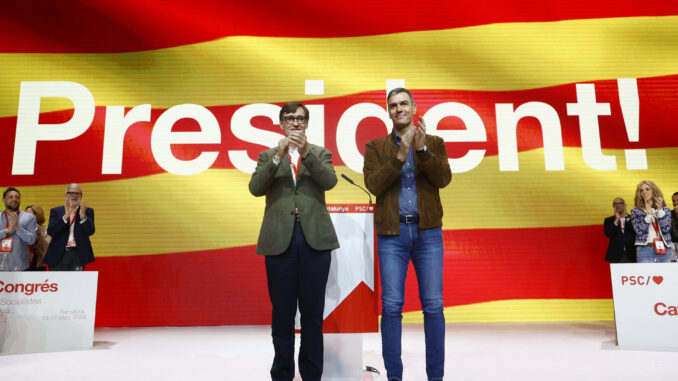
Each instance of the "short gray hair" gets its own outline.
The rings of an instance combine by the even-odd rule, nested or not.
[[[67,186],[66,191],[67,192],[73,187],[77,187],[81,189],[82,191],[82,187],[77,183],[72,183]]]

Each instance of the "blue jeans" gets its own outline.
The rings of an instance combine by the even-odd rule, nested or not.
[[[637,259],[637,263],[652,263],[656,262],[661,263],[670,262],[672,254],[672,250],[671,247],[667,247],[667,254],[656,254],[654,248],[650,246],[637,246],[636,249]]]
[[[441,228],[418,230],[418,224],[400,223],[400,235],[396,236],[378,235],[377,239],[382,295],[382,318],[381,323],[382,351],[388,379],[402,380],[403,367],[401,357],[402,311],[404,302],[406,273],[411,259],[418,279],[419,295],[423,311],[426,349],[426,372],[429,380],[442,379],[444,374],[445,342],[445,320],[443,312],[442,286],[443,274],[443,245]]]

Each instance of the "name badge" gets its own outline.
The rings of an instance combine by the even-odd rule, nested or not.
[[[666,254],[667,252],[666,246],[665,245],[662,239],[658,238],[655,238],[654,241],[655,252],[658,254]]]
[[[8,237],[1,240],[0,241],[0,252],[10,252],[12,251],[13,243],[13,237]]]

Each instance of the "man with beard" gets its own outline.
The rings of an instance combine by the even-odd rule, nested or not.
[[[10,187],[3,192],[3,201],[5,205],[5,211],[0,214],[0,224],[2,227],[0,233],[0,255],[3,259],[8,258],[4,261],[5,270],[19,271],[28,269],[29,265],[29,257],[28,252],[29,246],[35,243],[37,235],[37,223],[33,215],[19,210],[21,199],[20,193],[16,188]]]
[[[72,183],[66,189],[64,206],[59,206],[51,209],[47,232],[52,238],[44,258],[43,262],[48,265],[50,271],[64,271],[85,270],[85,265],[95,260],[89,237],[94,234],[95,230],[93,209],[86,206],[86,201],[82,199],[82,186]]]

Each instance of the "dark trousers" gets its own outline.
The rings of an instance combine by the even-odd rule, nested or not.
[[[295,375],[294,354],[295,335],[294,330],[294,320],[298,303],[301,316],[301,341],[298,361],[300,373],[304,381],[320,381],[323,370],[323,337],[322,332],[325,292],[331,260],[331,251],[316,251],[308,245],[303,234],[300,222],[296,221],[294,227],[293,234],[290,245],[282,255],[269,256],[265,258],[269,294],[273,308],[272,315],[272,338],[275,354],[271,371],[272,381],[292,381]]]
[[[79,265],[84,272],[85,265],[81,264],[80,256],[76,248],[68,248],[64,253],[61,259],[57,264],[53,266],[49,266],[49,271],[74,271]]]

